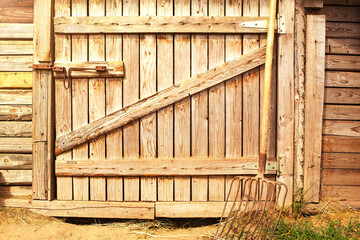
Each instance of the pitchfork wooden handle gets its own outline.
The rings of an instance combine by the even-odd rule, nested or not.
[[[264,81],[263,96],[262,113],[260,129],[260,152],[259,159],[258,176],[263,177],[265,170],[267,155],[268,135],[269,121],[270,115],[271,81],[272,70],[273,54],[274,40],[275,28],[276,6],[277,0],[270,0],[270,8],[268,25],[267,42],[266,51],[265,66]]]

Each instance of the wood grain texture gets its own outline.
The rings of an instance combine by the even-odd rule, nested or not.
[[[360,154],[356,153],[323,153],[322,158],[322,167],[325,168],[332,168],[351,169],[360,169]]]
[[[9,56],[0,56],[0,71],[5,72],[29,72],[33,71],[29,67],[32,61],[32,56],[26,55],[13,55]]]
[[[0,199],[15,198],[29,198],[30,200],[32,193],[32,187],[30,186],[1,186],[0,189]]]
[[[333,5],[352,5],[357,6],[355,5],[360,5],[360,1],[358,0],[324,0],[324,4]]]
[[[105,116],[105,79],[101,79],[89,78],[89,121],[90,123],[104,116]],[[102,34],[90,34],[89,37],[89,61],[101,61],[105,60],[105,36]],[[96,177],[90,178],[90,200],[105,201],[106,199],[106,179],[103,177]],[[89,151],[90,159],[100,159],[105,157],[106,141],[105,136],[102,136],[89,142]],[[105,2],[100,0],[90,0],[88,4],[89,4],[89,16],[103,16],[105,12]]]
[[[306,19],[307,23],[306,32],[306,88],[305,97],[306,101],[305,106],[305,144],[304,149],[305,153],[304,164],[304,188],[308,191],[304,198],[308,201],[315,202],[319,202],[320,198],[320,183],[321,157],[323,117],[325,65],[325,15],[308,15]]]
[[[56,107],[55,116],[56,121],[55,124],[55,133],[57,137],[71,131],[71,108],[68,106],[71,106],[71,89],[65,89],[62,80],[55,80],[55,109]],[[71,41],[70,36],[62,35],[55,35],[54,39],[56,48],[55,49],[55,61],[70,62],[71,58]],[[72,200],[73,196],[72,178],[57,178],[57,184],[56,182],[57,192],[57,199],[62,200]],[[55,14],[54,16],[70,16],[70,0],[55,0],[54,4]],[[71,160],[71,151],[63,154],[56,157],[56,160]]]
[[[206,89],[263,64],[264,62],[265,48],[262,47],[227,63],[204,72],[184,81],[174,85],[145,99],[139,101],[110,115],[104,117],[68,134],[57,138],[56,147],[57,145],[56,153],[58,154],[71,148],[116,129],[152,112],[153,112],[189,96],[200,92]]]
[[[323,146],[323,152],[335,152],[352,153],[359,152],[360,146],[360,138],[356,137],[352,137],[334,136],[323,136],[323,143],[322,148]]]
[[[156,62],[157,51],[156,42],[156,35],[152,34],[141,34],[140,37],[140,99],[146,98],[156,93],[156,87],[157,83],[156,74],[157,67]],[[154,158],[157,154],[156,130],[157,128],[157,113],[152,113],[140,119],[140,157],[144,159]],[[157,197],[157,179],[154,177],[141,177],[141,201],[156,201]],[[156,15],[156,0],[140,0],[140,16],[152,16]]]
[[[76,129],[88,123],[88,105],[89,107],[88,98],[88,79],[78,79],[72,82],[72,121],[73,129]],[[72,61],[76,62],[87,61],[88,59],[88,46],[87,48],[88,40],[88,35],[72,35]],[[74,200],[89,200],[89,178],[83,178],[73,177],[73,192]],[[87,1],[81,0],[72,0],[72,16],[87,16]],[[88,159],[88,155],[89,147],[87,143],[73,149],[72,154],[73,159],[79,159],[84,160]]]
[[[32,73],[28,72],[0,72],[0,89],[27,89],[32,88]]]
[[[32,91],[30,90],[0,90],[0,104],[3,105],[31,105],[32,103]]]
[[[9,6],[5,7],[1,7],[0,10],[0,23],[33,23],[33,19],[34,11],[32,6],[28,7],[14,7]]]
[[[33,24],[27,23],[0,23],[0,39],[32,39],[33,37]]]
[[[32,183],[32,171],[30,170],[0,170],[0,185],[31,185]]]
[[[46,141],[37,141],[39,142],[34,142],[32,146],[33,165],[32,172],[32,177],[33,175],[32,184],[33,193],[32,195],[33,199],[47,200],[48,198],[48,177],[49,179],[48,172],[48,167],[49,169],[48,162],[48,142]]]
[[[0,154],[0,169],[11,170],[31,170],[32,168],[32,155],[30,154]]]
[[[46,142],[48,135],[48,101],[49,83],[53,79],[51,78],[52,74],[50,70],[37,70],[33,72],[33,82],[34,82],[32,95],[33,99],[32,98],[33,106],[33,137],[34,141],[42,141]],[[40,158],[42,156],[37,156]]]
[[[126,64],[125,68],[126,74],[123,83],[123,92],[132,94],[123,94],[123,103],[124,107],[128,106],[139,100],[140,73],[139,52],[139,34],[123,34],[123,59]],[[140,139],[139,130],[140,132],[139,119],[126,126],[123,129],[124,159],[130,159],[139,158],[140,145],[139,143]],[[124,180],[124,201],[140,201],[140,181],[138,177],[133,178],[126,177]],[[139,1],[125,1],[123,4],[123,16],[139,16]]]
[[[38,201],[15,199],[7,199],[0,202],[1,206],[9,206],[17,208],[26,208],[41,215],[63,217],[71,217],[104,218],[116,218],[120,219],[124,218],[141,219],[154,219],[154,203],[146,203],[142,202],[132,203],[99,202],[79,201],[57,201],[59,200],[51,201]]]
[[[329,70],[335,70],[354,71],[359,71],[360,69],[360,56],[344,55],[327,55],[326,58],[326,69]]]
[[[191,129],[190,96],[181,101],[174,103],[174,157],[190,157],[191,152]],[[190,34],[176,34],[174,37],[174,83],[177,84],[191,77],[191,45]],[[176,177],[174,180],[174,201],[190,201],[191,197],[191,181],[190,177]],[[190,8],[191,8],[189,0],[182,0],[180,1],[174,1],[174,12],[175,16],[190,16],[191,12]]]
[[[31,121],[32,117],[32,106],[30,105],[0,105],[0,120],[5,121]]]
[[[174,35],[170,34],[157,34],[157,79],[158,91],[164,90],[174,84]],[[157,112],[157,138],[158,158],[164,158],[166,157],[171,158],[174,154],[174,106],[171,105]],[[158,187],[157,191],[158,197],[158,201],[173,201],[174,193],[174,177],[158,177]],[[157,16],[172,16],[174,7],[173,5],[173,1],[169,0],[164,0],[160,1],[157,1]]]
[[[27,41],[17,41],[15,40],[11,41],[1,40],[0,43],[0,55],[29,55],[33,54],[33,42],[29,40]]]
[[[117,79],[111,79],[107,78],[106,81],[106,114],[110,114],[113,112],[122,108],[123,83]],[[106,141],[106,155],[108,159],[122,159],[122,128],[119,129],[111,133],[107,134]],[[108,34],[106,36],[106,60],[115,61],[122,60],[122,35]],[[107,178],[107,201],[123,201],[123,178]],[[122,16],[122,1],[118,0],[106,0],[106,16]]]
[[[208,120],[208,88],[196,94],[191,97],[191,151],[193,157],[204,157],[208,156],[208,142],[209,138],[208,133],[208,129],[209,125]],[[208,70],[208,40],[207,35],[195,34],[191,36],[191,72],[192,76]],[[191,187],[192,189],[192,201],[208,201],[208,177],[192,177]],[[204,16],[208,15],[208,0],[191,1],[191,16]]]
[[[32,123],[30,122],[4,122],[0,124],[0,137],[32,137]]]
[[[333,22],[327,22],[326,25],[326,36],[328,37],[341,38],[359,38],[360,36],[360,23],[353,23]]]
[[[34,0],[2,0],[0,3],[0,7],[32,7],[34,3]]]
[[[266,23],[267,18],[261,17],[238,17],[210,16],[201,15],[200,12],[189,16],[150,16],[142,15],[138,17],[63,17],[54,19],[55,31],[57,33],[142,33],[267,33],[267,28],[244,28],[242,24],[247,22],[258,21],[265,21]],[[156,10],[156,5],[152,8],[149,8],[150,11]],[[203,9],[207,9],[206,5]],[[195,2],[194,4],[199,4]]]
[[[319,8],[323,8],[324,1],[322,0],[304,0],[304,7],[307,8],[314,8],[318,9]]]
[[[350,201],[360,201],[360,186],[336,186],[324,185],[326,186],[322,186],[321,197],[324,198],[335,200]]]
[[[0,152],[5,153],[31,153],[32,151],[32,140],[31,138],[27,138],[1,137],[0,140]]]
[[[360,87],[360,72],[352,72],[332,71],[326,71],[325,76],[325,83],[326,87],[344,87],[342,88]]]
[[[334,104],[360,104],[360,89],[356,88],[326,88],[325,91],[325,103]]]
[[[351,54],[349,55],[356,54],[360,54],[360,39],[352,39],[334,38],[327,38],[326,41],[326,53],[329,54]]]
[[[333,120],[356,120],[360,119],[360,106],[352,105],[353,106],[347,105],[325,105],[324,108],[324,119]]]
[[[323,169],[322,172],[322,184],[326,185],[347,186],[360,186],[360,171],[359,169],[353,170],[355,169]]]
[[[59,160],[56,164],[56,175],[59,176],[146,176],[186,176],[223,175],[246,174],[256,174],[257,168],[257,157],[243,157],[241,158],[195,158],[157,159],[155,158],[150,160],[148,159],[126,160],[121,161],[115,160],[99,160],[95,161],[85,160],[76,160],[72,161],[64,160],[63,161]],[[275,172],[276,168],[274,161],[274,159],[269,159],[269,163],[267,167],[267,173],[270,174]],[[224,197],[224,191],[220,194]],[[224,186],[224,181],[221,182]]]
[[[222,83],[209,89],[209,98],[208,103],[209,113],[209,157],[225,157],[225,83]],[[216,34],[214,35],[209,35],[208,43],[209,45],[209,69],[225,62],[225,35]],[[225,176],[209,176],[209,197],[208,195],[209,201],[224,201],[225,197]],[[224,1],[209,0],[209,16],[223,16],[225,11]]]
[[[292,197],[293,195],[291,186],[293,185],[293,155],[294,157],[293,151],[294,141],[293,137],[294,133],[294,96],[295,98],[294,89],[294,65],[293,67],[294,59],[294,34],[293,30],[294,22],[294,9],[295,1],[292,0],[288,1],[281,1],[279,4],[278,10],[280,14],[285,16],[286,26],[286,34],[278,36],[278,81],[277,90],[278,94],[277,107],[277,154],[285,157],[284,173],[277,178],[277,181],[280,181],[286,184],[289,188],[288,196],[285,203],[286,207],[292,205]]]
[[[324,6],[319,13],[327,15],[326,16],[326,21],[343,22],[360,22],[360,16],[359,11],[360,13],[360,7],[350,6]]]
[[[260,81],[259,68],[251,70],[243,75],[243,156],[254,156],[259,155],[259,136],[260,118],[259,114],[260,112],[259,106],[260,107],[259,101],[260,97],[260,87],[259,83]],[[247,34],[243,36],[243,53],[245,54],[255,49],[259,48],[259,42],[260,38],[259,35],[254,35]],[[244,1],[243,4],[243,15],[248,16],[257,15],[259,10],[259,3],[255,1]]]
[[[360,137],[360,121],[334,121],[326,120],[324,121],[323,130],[323,134],[334,135],[339,136],[343,136]]]

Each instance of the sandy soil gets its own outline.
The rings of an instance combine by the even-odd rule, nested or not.
[[[35,214],[24,209],[16,209],[2,208],[0,211],[0,239],[23,240],[30,240],[49,239],[53,240],[62,239],[90,240],[95,239],[99,240],[116,239],[201,239],[209,239],[208,237],[216,231],[216,227],[213,220],[196,220],[186,221],[182,220],[174,221],[163,220],[153,221],[126,221],[112,222],[104,220],[94,219],[87,219],[74,223],[74,219],[64,219],[50,218]]]

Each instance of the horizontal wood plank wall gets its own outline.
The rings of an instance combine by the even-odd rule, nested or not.
[[[31,181],[32,183],[32,139],[32,76],[31,69],[28,68],[28,63],[32,62],[33,47],[32,34],[33,10],[33,0],[5,0],[0,2],[0,109],[0,198],[30,198],[32,194]],[[21,28],[22,26],[30,27],[28,29]]]
[[[124,60],[125,78],[121,79],[74,80],[72,96],[67,96],[67,106],[59,100],[56,107],[67,114],[57,113],[57,138],[70,129],[74,130],[90,122],[105,111],[107,115],[197,74],[241,56],[243,48],[248,52],[259,47],[260,36],[263,42],[267,35],[251,34],[244,35],[238,34],[174,33],[156,33],[92,34],[78,33],[74,34],[56,34],[55,40],[71,36],[71,51],[64,53],[65,48],[55,50],[55,59],[67,61],[78,59],[99,60]],[[225,158],[257,157],[259,145],[259,130],[262,69],[257,68],[243,77],[236,77],[142,118],[120,129],[65,153],[67,157],[60,156],[59,160],[72,160],[96,161],[103,159],[117,161],[124,159],[128,161],[150,161],[154,158],[179,158],[202,157]],[[93,177],[69,177],[67,182],[58,187],[58,196],[63,200],[141,201],[224,201],[230,178],[223,176],[191,176],[155,177],[150,175],[144,176],[106,177],[106,179]],[[168,0],[147,0],[133,1],[107,0],[103,12],[103,4],[98,15],[111,16],[239,16],[267,17],[268,13],[268,1],[252,2],[241,0],[207,0],[203,1],[191,0],[172,1]],[[70,16],[67,9],[71,6],[73,16],[88,16],[87,7],[93,12],[91,5],[99,2],[94,0],[70,0],[58,1],[59,5],[54,11],[60,15]],[[275,133],[271,138],[269,157],[275,158]],[[273,132],[276,128],[276,108],[274,103],[272,116]],[[98,190],[102,193],[101,197],[91,198],[92,194]],[[60,79],[57,85],[60,95],[63,87]],[[71,108],[73,117],[66,116]],[[94,56],[95,46],[99,59]],[[247,8],[246,14],[242,12],[243,6]],[[246,116],[246,125],[241,121]],[[57,180],[64,181],[64,175]],[[56,99],[65,97],[58,95]],[[101,140],[101,144],[93,144]],[[60,8],[66,9],[62,13]],[[73,193],[68,192],[72,188]]]
[[[360,67],[359,63],[360,45],[360,1],[341,1],[325,0],[321,13],[326,15],[326,61],[324,110],[322,154],[321,193],[321,197],[339,200],[356,201],[360,201],[360,91]]]

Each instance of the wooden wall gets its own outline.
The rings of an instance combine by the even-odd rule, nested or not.
[[[326,14],[326,61],[325,84],[324,112],[323,131],[321,186],[321,197],[330,198],[346,200],[360,200],[360,1],[350,1],[342,0],[338,1],[326,0],[322,13]]]
[[[33,5],[33,0],[2,0],[0,3],[0,198],[26,197],[30,197],[32,193],[31,185],[32,179],[32,121],[32,73],[28,66],[32,61],[33,46],[32,39]]]

